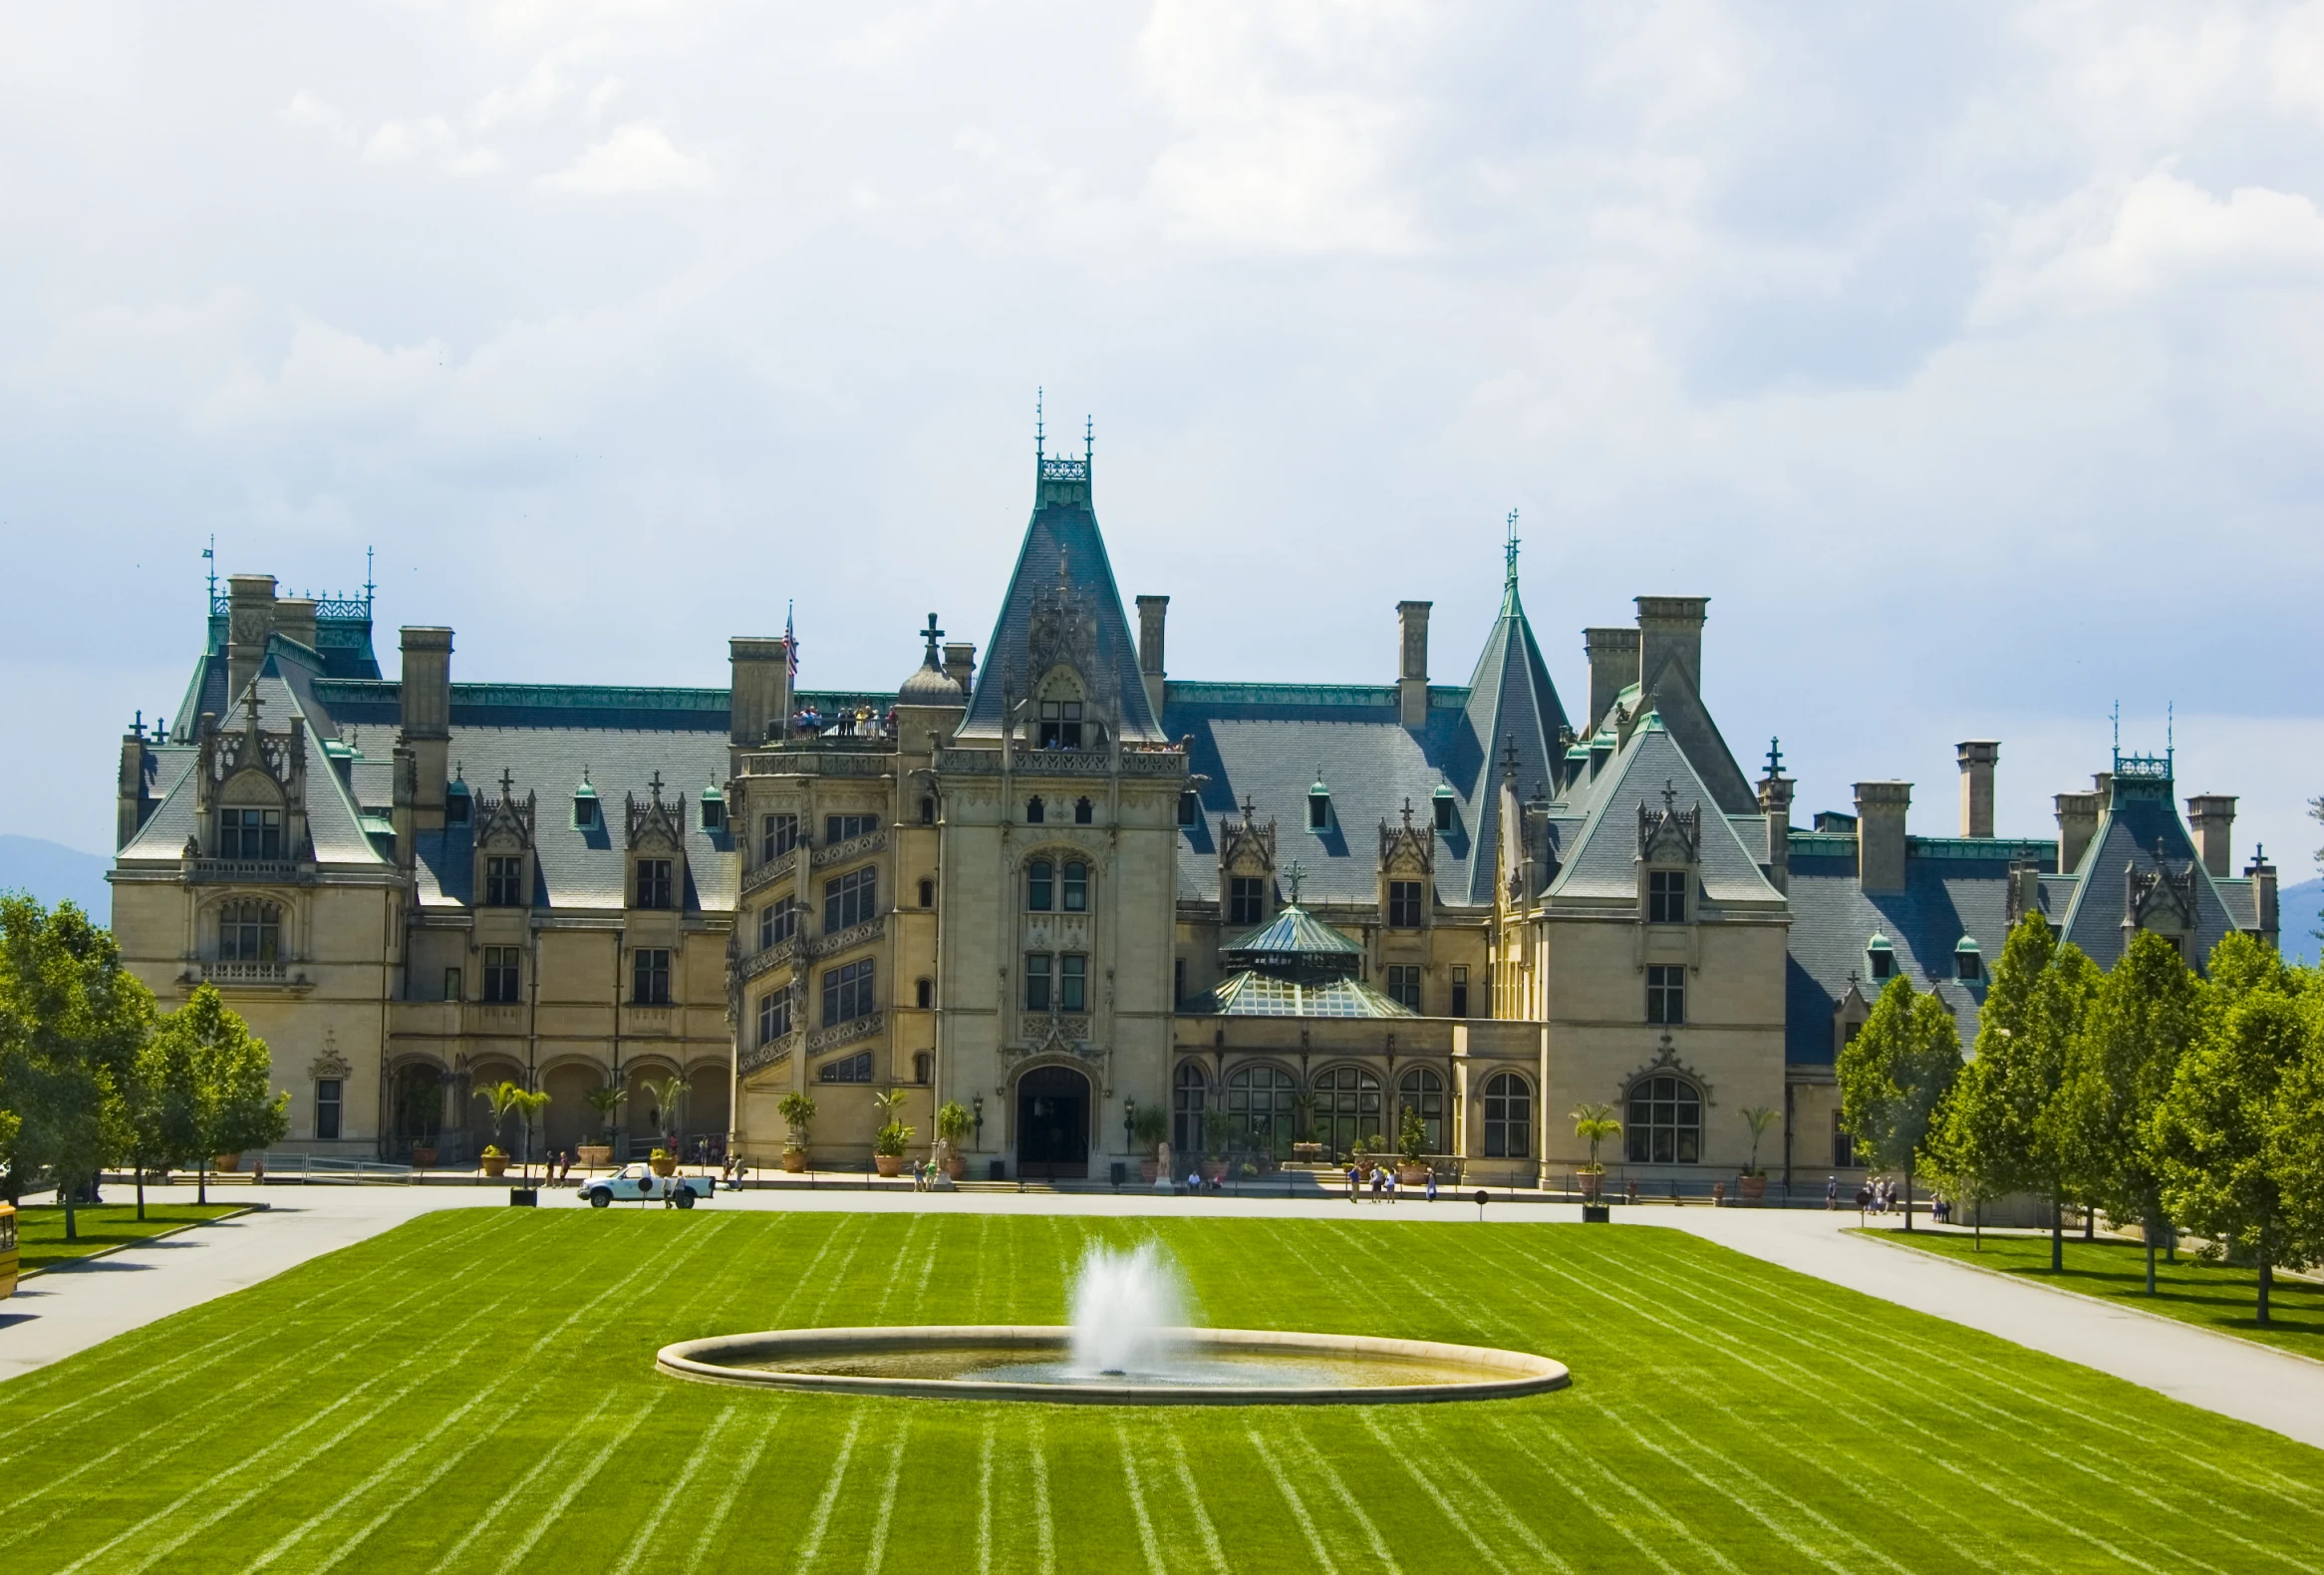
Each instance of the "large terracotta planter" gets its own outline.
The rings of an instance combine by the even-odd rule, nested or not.
[[[1603,1176],[1601,1172],[1590,1172],[1586,1171],[1579,1174],[1581,1191],[1586,1202],[1595,1203],[1600,1199],[1603,1185]]]
[[[577,1147],[577,1160],[584,1169],[606,1168],[611,1164],[612,1150],[610,1144],[584,1144]]]
[[[507,1155],[486,1155],[480,1156],[479,1163],[485,1176],[489,1178],[498,1178],[504,1175],[508,1162]]]
[[[234,1153],[215,1155],[212,1159],[211,1168],[216,1172],[232,1173],[238,1170],[240,1154]]]
[[[966,1176],[968,1163],[964,1155],[955,1151],[948,1154],[945,1163],[945,1173],[956,1182]]]
[[[905,1162],[905,1155],[875,1154],[874,1159],[878,1174],[885,1177],[894,1177],[901,1175]]]
[[[650,1167],[655,1175],[667,1178],[675,1174],[679,1164],[674,1156],[649,1159]]]
[[[782,1168],[788,1173],[804,1173],[807,1168],[807,1154],[803,1149],[793,1148],[786,1148],[781,1155]]]
[[[1764,1175],[1746,1174],[1739,1177],[1738,1186],[1740,1195],[1744,1200],[1754,1202],[1761,1200],[1765,1194],[1768,1182]]]
[[[411,1165],[418,1170],[432,1168],[437,1163],[437,1150],[433,1144],[415,1144],[411,1150]]]
[[[1397,1167],[1396,1178],[1399,1186],[1421,1186],[1425,1184],[1429,1174],[1428,1166],[1420,1164],[1402,1164]]]
[[[1292,1147],[1294,1161],[1301,1163],[1321,1163],[1324,1157],[1323,1143],[1317,1142],[1295,1142]]]

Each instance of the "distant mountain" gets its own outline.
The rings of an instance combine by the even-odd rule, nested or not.
[[[2279,951],[2288,960],[2307,965],[2316,964],[2319,954],[2319,942],[2315,932],[2324,926],[2324,877],[2279,889]]]
[[[70,899],[100,923],[111,924],[111,895],[105,876],[112,859],[107,855],[91,853],[39,838],[0,833],[0,890],[26,890],[47,906]]]

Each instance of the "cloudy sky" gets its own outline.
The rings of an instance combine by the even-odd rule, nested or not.
[[[2296,881],[2319,837],[2300,804],[2324,788],[2316,607],[2324,394],[2324,8],[2211,5],[1778,7],[1392,4],[117,6],[87,1],[0,14],[0,519],[14,584],[0,639],[0,703],[19,764],[0,778],[0,829],[106,848],[117,738],[134,711],[174,705],[202,635],[200,551],[314,591],[354,587],[377,547],[381,625],[453,624],[461,679],[721,684],[726,634],[775,632],[794,598],[810,685],[892,684],[915,664],[922,615],[983,643],[1029,503],[1033,390],[1045,386],[1052,437],[1096,418],[1096,495],[1123,591],[1170,593],[1174,676],[1386,682],[1398,598],[1433,598],[1436,679],[1464,682],[1498,594],[1503,516],[1519,509],[1527,606],[1568,699],[1586,695],[1579,629],[1628,619],[1636,593],[1710,594],[1705,689],[1747,770],[1780,733],[1806,808],[1844,807],[1859,777],[1915,781],[1914,830],[1956,829],[1954,740],[2001,737],[2002,831],[2050,832],[2049,796],[2104,769],[2118,699],[2128,748],[2160,747],[2175,704],[2182,789],[2242,793],[2238,857],[2261,837]]]

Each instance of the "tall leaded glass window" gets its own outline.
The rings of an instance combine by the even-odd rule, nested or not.
[[[1296,1138],[1295,1102],[1299,1091],[1295,1077],[1284,1068],[1261,1064],[1241,1067],[1229,1076],[1227,1091],[1227,1111],[1237,1138],[1247,1138],[1260,1148],[1273,1149],[1289,1143]]]
[[[667,910],[674,906],[673,860],[648,858],[637,860],[636,889],[636,907],[643,910]]]
[[[870,920],[876,913],[877,867],[868,865],[827,881],[825,885],[823,932],[829,934]]]
[[[523,855],[488,855],[485,860],[485,905],[498,907],[521,906],[525,904]]]
[[[1068,861],[1062,868],[1062,911],[1075,912],[1086,911],[1088,904],[1088,865],[1078,861]]]
[[[668,949],[640,948],[633,953],[633,1004],[644,1006],[665,1006],[671,1003],[672,952]]]
[[[1048,859],[1035,859],[1026,866],[1026,906],[1029,911],[1043,912],[1050,911],[1054,904],[1054,866]]]
[[[1415,1068],[1405,1072],[1398,1080],[1398,1099],[1401,1109],[1415,1110],[1422,1119],[1425,1149],[1429,1153],[1446,1153],[1444,1122],[1444,1084],[1439,1074],[1428,1068]],[[1401,1130],[1401,1114],[1397,1123]]]
[[[1630,1091],[1626,1128],[1627,1158],[1636,1163],[1696,1163],[1700,1161],[1701,1095],[1689,1080],[1671,1075],[1660,1075],[1640,1080]]]
[[[866,958],[856,962],[824,970],[821,983],[822,1025],[828,1027],[869,1016],[877,1007],[874,999],[875,965],[874,959]]]
[[[1264,881],[1258,877],[1230,876],[1229,888],[1229,922],[1240,925],[1256,925],[1265,919],[1265,892]]]
[[[1316,1136],[1338,1155],[1352,1150],[1359,1136],[1381,1137],[1382,1095],[1379,1077],[1364,1068],[1344,1067],[1324,1071],[1314,1079]]]
[[[1202,1121],[1205,1112],[1207,1082],[1199,1066],[1192,1062],[1181,1062],[1174,1075],[1173,1097],[1172,1147],[1179,1153],[1198,1152],[1202,1145]]]
[[[257,859],[276,859],[282,857],[281,812],[275,809],[226,807],[218,811],[220,828],[218,855],[222,858]]]
[[[1688,876],[1685,870],[1650,870],[1647,875],[1648,922],[1657,924],[1686,922]]]
[[[280,909],[274,904],[256,898],[226,902],[219,910],[218,957],[222,962],[271,963],[280,960]]]
[[[1069,953],[1059,956],[1059,1010],[1068,1013],[1086,1012],[1087,955]]]
[[[794,849],[798,843],[799,821],[796,813],[782,812],[763,815],[760,858],[762,862],[769,861]]]
[[[1389,882],[1388,895],[1388,923],[1391,928],[1412,929],[1421,927],[1424,910],[1422,882],[1397,880]]]
[[[1024,959],[1024,1003],[1026,1012],[1047,1012],[1051,1010],[1052,990],[1052,955],[1044,953],[1027,953]]]
[[[1499,1073],[1486,1082],[1484,1102],[1485,1151],[1486,1157],[1521,1158],[1530,1156],[1531,1091],[1524,1079],[1514,1073]]]
[[[1647,981],[1646,1020],[1649,1024],[1682,1026],[1685,1022],[1685,968],[1681,965],[1651,965],[1646,969]]]

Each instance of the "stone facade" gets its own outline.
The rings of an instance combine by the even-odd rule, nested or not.
[[[722,691],[454,683],[452,630],[407,627],[395,681],[373,660],[369,601],[286,599],[266,576],[234,577],[177,714],[123,739],[114,921],[127,957],[168,1006],[209,979],[271,1044],[299,1149],[461,1163],[495,1136],[476,1091],[505,1080],[548,1091],[547,1146],[663,1140],[778,1163],[786,1094],[811,1095],[816,1163],[865,1166],[888,1092],[923,1156],[943,1102],[974,1112],[962,1154],[977,1175],[1097,1176],[1153,1157],[1132,1135],[1136,1110],[1162,1111],[1169,1144],[1254,1168],[1394,1139],[1409,1108],[1438,1167],[1497,1184],[1561,1183],[1587,1156],[1570,1112],[1605,1102],[1627,1129],[1600,1153],[1623,1185],[1700,1187],[1751,1162],[1750,1110],[1773,1111],[1759,1163],[1815,1191],[1853,1158],[1836,1138],[1833,1061],[1894,971],[1937,991],[1972,1040],[1986,962],[2018,915],[2036,908],[2104,964],[2135,926],[2169,932],[2196,959],[2230,926],[2272,936],[2274,871],[2262,861],[2228,875],[2232,798],[2191,799],[2195,835],[2176,811],[2170,760],[2120,755],[2092,791],[2061,794],[2058,841],[1993,836],[1994,741],[1961,743],[1961,837],[1909,834],[1910,783],[1858,783],[1853,807],[1799,827],[1777,750],[1755,786],[1735,763],[1705,701],[1704,598],[1638,597],[1636,627],[1586,629],[1587,713],[1569,718],[1522,606],[1512,537],[1502,606],[1465,686],[1430,682],[1430,603],[1400,602],[1380,684],[1186,683],[1166,674],[1167,596],[1139,596],[1134,639],[1095,518],[1087,455],[1036,458],[1035,504],[985,656],[928,622],[919,666],[894,691],[801,690],[789,637],[736,637]],[[588,1095],[622,1091],[609,1130]]]

